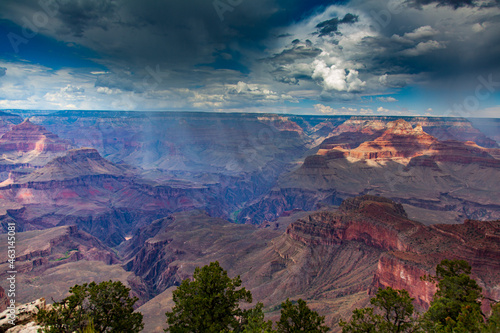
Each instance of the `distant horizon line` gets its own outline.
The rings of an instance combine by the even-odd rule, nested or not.
[[[13,114],[17,111],[22,113],[23,112],[43,113],[43,115],[52,115],[56,113],[70,112],[79,113],[91,112],[100,113],[149,113],[147,114],[156,113],[182,113],[222,115],[222,114],[229,115],[233,114],[258,115],[290,116],[326,117],[361,117],[366,118],[370,117],[375,118],[389,118],[387,117],[396,118],[436,118],[459,119],[500,119],[500,117],[464,117],[444,115],[396,115],[392,114],[384,115],[363,115],[341,114],[302,114],[288,113],[258,112],[248,112],[240,111],[242,112],[232,111],[228,112],[220,111],[185,110],[111,110],[101,109],[97,110],[75,109],[71,109],[67,110],[63,109],[59,110],[55,109],[20,109],[9,108],[5,109],[0,109],[0,112]]]

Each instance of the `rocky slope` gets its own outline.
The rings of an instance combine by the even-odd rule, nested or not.
[[[466,220],[462,225],[435,225],[430,228],[431,237],[427,237],[415,250],[407,252],[401,251],[394,251],[387,253],[380,259],[374,279],[374,287],[383,287],[388,286],[407,289],[423,308],[427,307],[436,288],[427,282],[420,281],[420,276],[425,272],[430,272],[443,258],[454,259],[462,259],[468,261],[473,266],[473,276],[483,289],[483,294],[491,299],[500,299],[500,291],[497,286],[500,279],[500,265],[498,261],[500,254],[500,221],[478,221]],[[485,301],[482,305],[487,312],[490,303]]]
[[[108,265],[117,264],[119,260],[115,253],[96,238],[85,232],[79,230],[77,226],[64,226],[42,231],[32,231],[18,234],[16,252],[16,270],[20,273],[27,273],[36,270],[39,272],[58,265],[68,262],[83,260],[94,261],[101,261]],[[0,235],[3,239],[0,248],[5,251],[0,256],[0,266],[6,269],[7,263],[7,235]]]
[[[382,250],[384,254],[380,258],[374,278],[373,292],[378,287],[390,286],[394,288],[409,290],[422,308],[427,307],[435,291],[434,285],[420,280],[421,275],[429,274],[442,259],[465,259],[473,266],[474,276],[483,287],[486,295],[497,300],[500,294],[496,286],[500,278],[500,265],[497,260],[500,256],[500,221],[477,221],[467,220],[461,225],[435,225],[428,227],[408,219],[402,206],[384,198],[368,196],[345,200],[337,213],[326,212],[313,214],[306,220],[300,219],[289,226],[287,232],[292,238],[307,244],[340,244],[350,241],[357,241]]]
[[[6,211],[0,218],[4,227],[7,221],[16,221],[20,231],[49,228],[59,225],[76,224],[86,231],[96,236],[110,245],[118,245],[134,227],[166,215],[170,212],[202,207],[215,214],[220,213],[214,202],[211,189],[201,186],[186,185],[178,186],[160,185],[146,182],[135,176],[132,170],[111,163],[101,157],[95,149],[70,150],[65,156],[57,158],[42,168],[22,175],[12,173],[9,179],[0,184],[0,204]]]
[[[48,131],[42,126],[31,123],[28,119],[27,119],[20,124],[13,126],[11,130],[3,135],[0,139],[0,152],[4,153],[9,152],[24,152],[35,151],[40,152],[47,151],[56,152],[65,151],[71,147],[70,142],[61,139],[56,135]]]
[[[437,263],[443,258],[464,259],[472,264],[474,277],[484,289],[487,296],[497,298],[500,279],[498,240],[500,221],[481,222],[471,221],[458,225],[427,226],[409,219],[402,206],[388,199],[372,196],[364,196],[345,200],[337,211],[318,211],[292,220],[284,233],[274,228],[257,229],[248,225],[233,225],[219,219],[214,219],[201,212],[183,212],[155,222],[135,235],[121,251],[129,257],[125,267],[144,280],[154,298],[139,309],[152,321],[148,325],[149,329],[163,327],[165,307],[171,306],[171,291],[185,278],[191,275],[195,267],[217,260],[228,270],[230,275],[241,275],[244,286],[251,290],[255,300],[264,302],[272,319],[280,315],[274,308],[288,297],[295,299],[302,298],[327,318],[327,323],[338,331],[336,324],[340,318],[346,319],[354,308],[366,306],[370,297],[379,287],[407,288],[416,301],[417,306],[421,311],[427,307],[435,291],[434,286],[420,280],[420,276],[432,273]],[[471,238],[470,242],[462,241]]]
[[[416,117],[408,121],[411,125],[421,125],[424,131],[442,141],[452,140],[465,142],[468,141],[472,141],[485,148],[498,148],[499,145],[495,138],[493,133],[486,131],[481,131],[481,125],[472,119],[456,118],[436,118]]]
[[[121,262],[114,251],[93,236],[81,230],[76,226],[63,226],[44,230],[21,232],[16,232],[16,253],[15,268],[17,272],[16,277],[16,299],[18,303],[27,302],[40,297],[45,297],[49,300],[54,299],[59,300],[66,296],[70,286],[94,280],[100,281],[112,278],[117,279],[134,287],[134,293],[143,299],[142,288],[140,281],[126,273],[120,266]],[[6,281],[8,268],[7,255],[7,235],[0,235],[0,277],[2,281]],[[3,287],[7,282],[2,282]]]
[[[0,171],[4,171],[13,170],[17,168],[36,167],[42,166],[52,159],[63,154],[72,147],[71,143],[58,137],[58,136],[47,130],[42,126],[31,123],[28,119],[19,124],[12,126],[0,139]]]
[[[164,325],[164,313],[168,307],[162,305],[170,304],[171,290],[184,279],[192,275],[194,268],[218,260],[224,268],[228,269],[230,276],[240,274],[246,287],[251,290],[255,299],[263,302],[270,309],[275,308],[287,297],[308,299],[314,308],[325,314],[330,313],[329,320],[337,320],[339,315],[346,317],[352,306],[365,305],[368,298],[367,291],[372,282],[380,250],[356,243],[339,246],[307,245],[293,239],[282,231],[271,229],[258,229],[249,225],[235,225],[219,219],[214,219],[199,211],[175,213],[171,217],[156,221],[136,234],[133,238],[123,245],[122,253],[129,258],[124,267],[140,277],[147,284],[150,295],[155,297],[138,309],[148,318],[145,331],[159,332]],[[272,310],[272,317],[280,314]]]
[[[495,118],[471,118],[470,121],[474,127],[478,129],[483,133],[490,138],[494,140],[500,145],[500,120]]]
[[[308,156],[300,167],[290,173],[282,175],[272,192],[250,203],[240,212],[239,220],[257,224],[280,215],[282,211],[296,208],[310,210],[320,203],[334,205],[345,198],[367,193],[385,196],[406,204],[412,217],[419,215],[420,221],[427,223],[460,222],[463,218],[480,219],[499,219],[500,203],[493,194],[500,185],[500,160],[495,158],[497,149],[481,147],[472,142],[442,141],[426,133],[420,125],[413,126],[404,120],[398,120],[384,124],[363,124],[362,132],[348,143],[341,137],[336,143],[333,136],[325,140],[315,154]],[[372,135],[377,137],[359,144],[354,140]],[[380,127],[386,128],[383,132],[378,131]]]
[[[218,218],[214,218],[199,210],[179,212],[153,222],[137,230],[132,238],[120,245],[119,250],[126,273],[115,264],[114,254],[92,236],[68,226],[48,230],[19,233],[19,267],[21,271],[19,279],[26,293],[40,296],[41,288],[47,288],[44,276],[57,276],[58,282],[65,270],[86,279],[87,270],[92,270],[84,263],[91,263],[101,277],[115,276],[128,283],[141,298],[140,311],[145,314],[147,332],[160,332],[165,325],[164,313],[171,304],[171,291],[184,279],[192,275],[195,267],[217,260],[228,270],[230,276],[241,275],[244,286],[251,290],[255,300],[264,303],[271,319],[279,316],[278,305],[287,298],[307,300],[309,305],[327,318],[327,324],[338,331],[337,323],[340,318],[346,319],[354,308],[367,306],[370,296],[379,287],[407,288],[415,298],[418,309],[425,309],[432,298],[434,286],[420,280],[420,276],[431,273],[436,264],[443,258],[465,259],[472,264],[473,274],[490,298],[499,298],[497,286],[500,281],[499,255],[500,221],[467,221],[463,224],[427,226],[409,219],[402,205],[381,197],[363,196],[343,201],[338,210],[325,210],[311,213],[301,212],[288,212],[274,224],[270,224],[265,228],[231,223]],[[105,261],[107,265],[88,260]]]
[[[225,257],[224,261],[241,264],[257,249],[264,247],[269,238],[280,234],[282,232],[274,232],[260,231],[252,226],[232,224],[224,220],[211,217],[202,211],[194,211],[176,213],[168,217],[160,219],[137,231],[131,239],[121,245],[121,253],[126,261],[124,267],[138,276],[147,284],[150,296],[155,296],[169,287],[177,285],[191,273],[197,263],[209,262],[215,258]]]
[[[10,323],[8,315],[9,315],[8,311],[0,313],[0,332],[11,333],[32,333],[37,332],[43,328],[36,324],[36,313],[41,309],[46,309],[50,308],[46,304],[46,300],[42,298],[35,301],[30,302],[26,304],[17,304],[15,311],[16,321],[14,326]]]
[[[76,225],[51,228],[52,229],[21,232],[16,232],[16,253],[15,268],[17,272],[16,277],[16,303],[30,302],[35,298],[45,297],[51,304],[53,300],[59,300],[68,295],[69,288],[76,284],[87,283],[91,281],[99,282],[111,279],[121,281],[133,289],[133,295],[140,297],[140,305],[146,300],[145,286],[139,278],[123,270],[121,266],[122,262],[114,251],[95,237],[81,230]],[[7,235],[0,235],[0,270],[0,278],[6,282],[8,268],[7,255]]]

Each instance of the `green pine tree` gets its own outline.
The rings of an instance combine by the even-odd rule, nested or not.
[[[259,302],[255,307],[251,309],[246,311],[244,317],[245,317],[244,322],[242,328],[242,333],[277,333],[272,327],[272,321],[265,321],[264,318],[265,316],[263,310],[263,304]]]
[[[496,304],[492,306],[491,314],[490,315],[484,328],[483,327],[482,333],[496,333],[500,332],[500,303],[496,303]]]
[[[406,290],[398,290],[388,287],[384,289],[380,288],[375,297],[369,301],[374,308],[357,309],[353,311],[353,316],[349,322],[345,322],[341,320],[339,324],[342,328],[342,333],[392,333],[415,332],[417,329],[416,321],[414,317],[414,307],[412,303],[414,299],[410,297]]]
[[[288,299],[281,304],[282,307],[280,319],[276,326],[278,326],[277,333],[291,333],[300,332],[319,333],[326,332],[330,329],[324,325],[324,316],[320,316],[317,312],[310,309],[304,300],[299,299],[295,305]]]
[[[171,311],[166,313],[168,327],[164,332],[181,333],[216,333],[239,329],[245,311],[239,308],[239,301],[252,302],[252,294],[244,288],[238,289],[241,285],[241,280],[239,276],[232,279],[228,277],[227,272],[220,266],[218,262],[213,262],[208,265],[201,268],[196,268],[192,280],[188,279],[184,280],[181,284],[173,293],[173,300],[175,304]]]
[[[448,260],[446,259],[436,266],[436,276],[425,276],[423,280],[434,282],[437,286],[437,290],[428,310],[423,317],[422,324],[425,330],[431,332],[480,332],[484,325],[484,317],[481,311],[482,288],[478,286],[476,281],[470,278],[471,271],[471,267],[465,260]]]
[[[70,288],[70,295],[61,301],[53,303],[52,310],[41,309],[37,314],[37,321],[44,326],[41,332],[50,333],[82,332],[87,329],[94,329],[92,330],[99,333],[108,332],[132,332],[140,332],[144,326],[142,321],[143,317],[140,313],[134,312],[133,306],[138,299],[129,297],[130,289],[118,281],[105,281],[98,284],[91,282],[90,284],[76,285]]]

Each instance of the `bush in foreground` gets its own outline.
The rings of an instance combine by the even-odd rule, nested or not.
[[[118,281],[106,281],[98,284],[91,282],[90,284],[76,285],[70,288],[71,295],[59,302],[55,302],[50,310],[40,309],[37,315],[37,321],[45,327],[41,332],[52,333],[81,332],[87,330],[101,333],[106,332],[128,332],[133,333],[140,332],[143,328],[143,317],[141,313],[134,312],[133,306],[138,299],[129,297],[130,289]]]

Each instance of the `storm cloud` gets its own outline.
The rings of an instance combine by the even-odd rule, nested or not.
[[[500,10],[497,0],[401,0],[301,1],[297,0],[213,1],[200,0],[176,1],[54,0],[49,12],[37,3],[26,0],[0,2],[0,26],[22,38],[16,54],[7,43],[0,61],[0,77],[8,70],[13,84],[2,87],[13,91],[7,96],[24,96],[17,93],[20,86],[35,87],[27,67],[12,66],[28,62],[54,84],[32,90],[29,103],[50,103],[75,93],[67,90],[68,83],[85,90],[78,97],[87,107],[100,108],[116,108],[124,104],[138,108],[142,105],[151,105],[156,108],[169,108],[218,110],[280,105],[295,110],[297,104],[316,112],[312,105],[326,102],[350,103],[383,102],[386,94],[394,95],[395,103],[405,103],[405,99],[397,97],[408,89],[438,91],[445,95],[459,91],[473,91],[479,78],[500,72]],[[32,19],[46,14],[48,20],[28,37],[24,35],[26,22],[37,23]],[[57,66],[56,48],[65,50],[64,66]],[[3,105],[24,105],[22,100],[7,102]],[[440,109],[430,104],[423,109]],[[133,99],[134,103],[124,103],[122,99]]]
[[[354,15],[350,13],[347,13],[343,18],[339,20],[339,18],[335,17],[335,18],[324,21],[316,25],[316,27],[320,31],[318,31],[320,36],[330,35],[332,33],[337,33],[339,24],[350,24],[354,23],[358,21],[358,16]]]
[[[500,5],[500,1],[496,0],[487,1],[469,0],[408,0],[408,3],[419,8],[423,5],[435,4],[439,6],[449,6],[455,9],[462,7],[485,7],[496,6]]]

